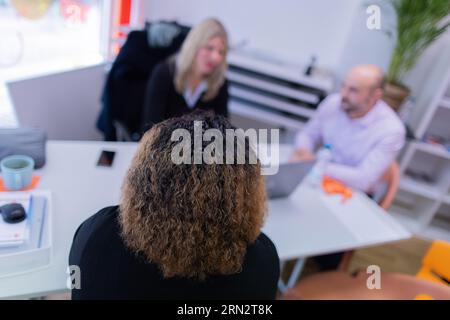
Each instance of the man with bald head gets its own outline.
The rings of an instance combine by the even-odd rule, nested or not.
[[[296,150],[290,159],[296,161],[314,159],[314,150],[324,144],[331,145],[332,158],[326,169],[326,175],[338,180],[353,188],[369,193],[373,192],[378,182],[393,161],[404,144],[405,138],[405,127],[394,111],[382,100],[384,76],[381,69],[373,65],[359,65],[350,70],[343,83],[339,94],[332,94],[322,101],[314,117],[308,122],[303,130],[296,137]]]
[[[296,137],[296,150],[291,157],[292,161],[310,160],[314,158],[314,150],[324,144],[330,144],[332,157],[325,170],[326,175],[340,181],[353,188],[369,193],[374,193],[378,182],[393,161],[404,144],[405,138],[405,127],[391,107],[381,100],[383,93],[383,71],[374,65],[361,65],[350,70],[341,87],[340,93],[332,94],[322,101],[314,117],[308,122],[303,130]],[[337,269],[344,253],[335,253],[316,257],[314,259],[322,271]]]

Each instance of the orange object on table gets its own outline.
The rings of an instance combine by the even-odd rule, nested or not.
[[[414,299],[415,300],[434,300],[432,296],[425,294],[421,294],[417,295]]]
[[[23,189],[16,191],[29,191],[35,189],[38,184],[40,180],[40,176],[34,176],[33,175],[31,184],[27,187]],[[4,192],[9,191],[11,190],[6,189],[4,183],[3,178],[0,177],[0,192]]]
[[[341,194],[342,196],[342,202],[346,201],[352,197],[352,189],[348,187],[344,184],[339,181],[336,180],[329,177],[325,176],[322,181],[322,187],[325,192],[329,194]]]

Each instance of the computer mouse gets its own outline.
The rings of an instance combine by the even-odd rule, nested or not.
[[[17,203],[10,203],[12,204],[7,204],[0,207],[0,212],[2,216],[4,221],[7,223],[18,223],[22,221],[26,218],[26,213],[24,208],[21,204]]]

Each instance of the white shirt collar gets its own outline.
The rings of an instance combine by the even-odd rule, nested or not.
[[[207,82],[204,80],[199,83],[194,92],[192,92],[190,88],[187,85],[185,90],[184,91],[183,96],[188,106],[188,107],[192,109],[195,105],[204,91],[206,91],[207,87]]]

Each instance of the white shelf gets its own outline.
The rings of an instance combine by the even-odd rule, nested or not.
[[[332,77],[328,76],[317,76],[319,75],[307,76],[303,75],[304,66],[298,65],[280,60],[266,55],[260,52],[240,49],[242,50],[231,50],[227,56],[228,64],[231,66],[244,66],[248,69],[282,79],[283,79],[303,85],[317,88],[324,91],[329,92],[334,88],[334,82]]]
[[[442,194],[442,190],[439,189],[435,186],[424,182],[420,182],[406,175],[402,175],[400,182],[400,188],[403,190],[422,196],[435,200],[439,200]]]
[[[431,154],[448,159],[450,160],[450,152],[446,150],[443,146],[439,145],[422,142],[415,142],[416,149],[427,153]]]
[[[427,227],[422,231],[417,234],[424,238],[428,239],[432,241],[436,239],[444,240],[445,241],[450,242],[450,234],[449,230],[441,228],[435,227]]]
[[[303,101],[308,103],[317,104],[319,101],[318,96],[307,92],[303,92],[286,87],[278,84],[272,83],[265,81],[246,75],[237,73],[231,70],[227,71],[227,79],[234,82],[262,90],[267,91],[271,91],[278,94],[291,98]]]
[[[229,82],[230,111],[235,114],[251,120],[255,120],[287,129],[299,129],[314,115],[321,100],[329,94],[334,86],[334,78],[328,74],[316,72],[309,76],[303,74],[303,67],[270,56],[266,53],[247,49],[237,49],[230,52],[228,56],[228,67],[227,78]]]
[[[415,225],[420,226],[417,234],[432,239],[442,239],[450,241],[450,220],[443,223],[440,218],[442,209],[447,213],[447,208],[450,204],[450,152],[444,146],[420,141],[410,143],[403,156],[400,167],[402,173],[399,190],[394,203],[409,208],[399,214],[405,219],[415,220]],[[428,135],[438,136],[446,139],[450,138],[450,67],[449,60],[450,46],[446,46],[445,53],[436,60],[425,85],[416,93],[414,107],[408,117],[407,122],[417,138],[422,139]],[[430,176],[430,182],[412,179],[412,173],[409,177],[407,172],[413,172]]]
[[[449,194],[445,196],[444,196],[442,200],[443,202],[449,205],[450,205],[450,194]]]
[[[439,105],[440,107],[450,109],[450,97],[444,97],[439,103]]]
[[[272,124],[290,129],[298,130],[302,128],[305,123],[297,120],[293,119],[268,111],[263,110],[253,106],[248,105],[244,103],[236,101],[231,99],[229,105],[230,113],[245,117],[251,118],[257,120],[267,123]]]
[[[433,220],[431,224],[425,228],[420,232],[420,235],[432,239],[439,239],[443,240],[448,241],[450,242],[450,223],[438,220]]]
[[[393,217],[407,229],[411,232],[416,234],[419,233],[422,228],[418,220],[413,217],[410,216],[410,214],[407,209],[396,206],[392,206],[388,211],[391,216]]]
[[[243,99],[259,104],[276,109],[280,111],[288,112],[292,114],[304,117],[309,118],[313,116],[315,111],[310,109],[282,101],[243,89],[231,86],[230,85],[229,91],[231,96]]]
[[[426,226],[422,226],[419,221],[419,220],[411,216],[409,210],[398,206],[392,206],[388,211],[393,217],[407,229],[414,234],[431,240],[437,239],[441,239],[446,241],[450,241],[450,225],[434,221],[430,224]]]

